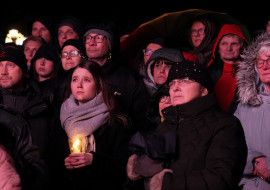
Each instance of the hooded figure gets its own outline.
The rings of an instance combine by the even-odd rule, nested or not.
[[[242,30],[238,25],[232,24],[224,24],[221,29],[216,40],[213,51],[213,57],[208,64],[207,68],[210,73],[214,87],[214,91],[216,94],[218,103],[221,108],[226,111],[233,113],[236,107],[236,100],[235,96],[237,87],[235,74],[238,67],[238,63],[241,59],[240,55],[245,47],[249,44]],[[237,45],[239,49],[237,47],[233,47],[232,43],[228,43],[228,40],[225,44],[229,47],[222,48],[226,50],[221,50],[220,47],[223,43],[219,43],[225,38],[223,37],[235,38],[235,34],[238,39]],[[226,58],[226,63],[224,57],[224,56],[219,53],[222,51],[228,55],[233,56],[237,56],[229,59]]]
[[[184,60],[184,58],[180,50],[169,48],[162,48],[157,50],[151,55],[151,56],[147,62],[146,64],[145,71],[145,75],[144,82],[151,96],[155,93],[160,85],[162,85],[163,84],[158,84],[157,79],[158,78],[164,78],[164,83],[167,79],[169,71],[165,71],[166,69],[163,70],[156,74],[160,76],[154,76],[154,68],[156,64],[159,60],[165,60],[168,62],[164,62],[164,64],[170,66],[174,63],[180,62]],[[160,73],[162,72],[163,74]]]
[[[236,76],[238,81],[238,94],[240,102],[234,114],[240,119],[244,130],[248,148],[248,155],[243,177],[240,183],[243,187],[244,190],[250,189],[255,190],[265,190],[270,189],[269,177],[270,155],[270,143],[269,145],[270,137],[270,111],[269,79],[270,67],[269,63],[270,51],[270,36],[266,32],[257,37],[253,43],[245,50],[242,56],[243,60],[239,64],[239,69]]]

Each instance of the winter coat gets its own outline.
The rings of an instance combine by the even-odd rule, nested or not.
[[[270,143],[269,145],[270,137],[270,94],[266,90],[264,84],[260,81],[255,63],[254,61],[256,57],[259,50],[263,44],[270,43],[270,39],[269,35],[265,33],[259,36],[258,39],[251,44],[243,54],[243,60],[239,65],[239,70],[237,74],[239,100],[240,102],[234,115],[237,116],[241,122],[245,133],[248,149],[248,155],[243,177],[240,183],[243,187],[244,190],[266,190],[270,189],[270,183],[263,180],[258,176],[253,174],[254,167],[253,162],[254,159],[260,157],[265,157],[269,173],[270,159]]]
[[[53,105],[49,102],[44,99],[41,95],[38,87],[36,83],[32,81],[27,81],[26,86],[23,90],[19,92],[15,92],[11,89],[1,89],[0,93],[0,102],[10,109],[17,113],[22,115],[25,120],[29,123],[30,131],[33,145],[37,147],[40,158],[45,161],[47,168],[53,170],[50,172],[54,173],[56,169],[55,164],[57,163],[63,165],[63,160],[60,160],[65,156],[58,157],[60,152],[64,151],[64,147],[61,149],[57,148],[61,142],[65,137],[64,132],[61,128],[59,113]]]
[[[11,190],[9,189],[16,190],[20,190],[22,189],[20,177],[16,170],[13,158],[10,155],[4,147],[5,146],[0,145],[0,174],[1,178],[0,183],[0,189],[3,190]]]
[[[123,189],[123,185],[126,179],[126,166],[128,157],[130,154],[128,150],[128,143],[130,139],[130,131],[127,126],[123,125],[122,121],[118,120],[113,124],[109,124],[107,123],[94,132],[95,143],[96,145],[96,152],[93,152],[93,161],[91,165],[85,167],[72,170],[68,171],[69,175],[69,179],[67,183],[70,184],[69,187],[70,190],[87,190],[85,189],[100,190],[106,189],[115,190],[119,190]]]
[[[216,101],[214,92],[203,97],[198,98],[185,104],[167,107],[163,110],[163,114],[166,119],[161,123],[157,129],[161,133],[170,130],[175,131],[178,136],[177,140],[178,142],[176,159],[168,166],[174,173],[165,173],[162,185],[162,189],[179,190],[185,189],[194,190],[201,190],[205,189],[212,190],[223,190],[236,189],[242,175],[246,160],[247,150],[244,134],[241,124],[237,118],[230,114],[226,113],[219,108]]]
[[[23,189],[34,190],[44,190],[48,188],[48,171],[44,161],[39,158],[38,150],[37,147],[32,144],[32,139],[30,133],[30,128],[28,122],[18,113],[13,112],[7,109],[5,105],[0,105],[0,143],[5,146],[5,147],[13,158],[17,171],[20,176]]]
[[[110,87],[112,95],[115,96],[116,102],[119,110],[131,118],[133,129],[136,131],[145,127],[146,113],[147,105],[149,100],[149,96],[145,85],[142,79],[139,74],[132,71],[132,70],[122,66],[121,61],[114,59],[110,59],[102,66],[104,73],[105,79],[108,83]]]
[[[214,86],[214,92],[216,93],[217,99],[219,105],[222,109],[231,113],[233,113],[234,112],[237,105],[236,89],[237,89],[236,79],[235,75],[237,70],[237,66],[231,64],[225,63],[221,60],[219,55],[218,48],[219,43],[223,36],[227,35],[228,34],[233,34],[238,36],[243,39],[243,41],[247,44],[249,43],[248,42],[243,32],[240,27],[234,24],[224,24],[219,33],[213,49],[213,57],[209,62],[207,67],[212,79],[212,82]]]

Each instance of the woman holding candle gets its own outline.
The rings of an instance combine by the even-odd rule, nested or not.
[[[69,178],[71,183],[70,185],[71,189],[121,189],[125,179],[125,168],[129,154],[127,147],[131,134],[128,119],[123,115],[117,113],[113,99],[104,80],[102,69],[97,63],[83,59],[75,69],[72,75],[70,89],[67,94],[66,98],[61,107],[60,117],[62,126],[65,130],[69,138],[71,150],[71,154],[65,159],[65,165],[68,170]],[[82,148],[77,145],[82,145]]]

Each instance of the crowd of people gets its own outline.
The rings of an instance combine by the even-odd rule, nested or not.
[[[199,16],[190,20],[186,33],[188,44],[176,42],[162,35],[147,40],[131,54],[127,55],[120,48],[122,43],[129,39],[131,33],[120,37],[117,24],[110,20],[99,20],[83,24],[79,18],[72,16],[62,17],[56,24],[50,16],[34,17],[28,25],[29,34],[21,47],[12,43],[5,43],[0,51],[0,150],[0,189],[46,190],[50,189],[84,190],[88,189],[137,190],[173,190],[224,189],[239,190],[270,189],[270,151],[269,147],[270,135],[269,121],[270,115],[270,24],[266,22],[265,29],[250,39],[240,25],[229,23],[220,24],[206,16]]]

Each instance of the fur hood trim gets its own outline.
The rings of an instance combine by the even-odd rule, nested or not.
[[[249,104],[253,106],[257,106],[261,105],[263,101],[262,100],[261,96],[259,94],[259,90],[262,85],[262,84],[259,78],[257,70],[255,64],[256,57],[261,47],[267,44],[270,44],[270,35],[266,33],[263,33],[256,38],[252,44],[246,48],[241,56],[244,59],[240,62],[239,67],[239,69],[236,75],[237,79],[238,87],[238,93],[240,102],[245,104]]]

